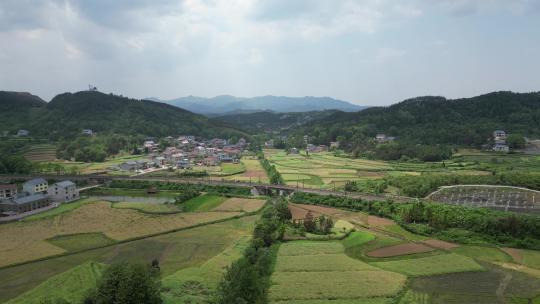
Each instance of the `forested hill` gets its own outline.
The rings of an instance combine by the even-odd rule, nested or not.
[[[6,131],[13,129],[11,126],[15,126],[21,121],[29,121],[33,112],[37,111],[41,108],[46,106],[47,103],[40,98],[27,92],[18,92],[0,91],[0,133],[5,130]]]
[[[206,137],[242,135],[242,132],[211,121],[205,117],[168,104],[145,100],[139,100],[93,91],[83,91],[75,93],[66,93],[55,96],[49,103],[35,104],[30,103],[27,98],[23,101],[17,99],[17,95],[13,93],[0,95],[0,106],[7,111],[1,114],[13,117],[11,123],[0,122],[0,130],[6,130],[12,133],[19,129],[28,129],[32,135],[40,135],[50,137],[68,137],[80,134],[83,129],[90,129],[99,133],[111,133],[131,135],[161,136],[183,134],[192,134]]]
[[[540,137],[540,92],[528,93],[496,92],[475,97],[450,100],[443,97],[416,97],[388,107],[373,107],[354,113],[339,112],[319,120],[314,120],[298,130],[297,134],[311,134],[314,142],[325,143],[335,140],[339,136],[354,146],[368,138],[372,138],[378,133],[384,133],[389,136],[397,136],[400,142],[431,144],[484,145],[494,130],[501,129],[511,133],[518,133],[525,136]]]
[[[301,126],[311,121],[329,116],[337,112],[336,110],[326,110],[324,111],[298,112],[284,113],[280,113],[269,111],[250,113],[232,114],[215,117],[213,121],[223,122],[227,124],[251,133],[282,131],[287,129]]]

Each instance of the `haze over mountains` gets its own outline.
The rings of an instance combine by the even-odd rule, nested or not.
[[[225,95],[221,95],[211,98],[206,98],[193,96],[189,96],[170,100],[160,100],[156,98],[146,98],[150,100],[164,102],[190,111],[196,113],[208,115],[217,115],[229,113],[248,113],[264,111],[284,112],[303,112],[329,110],[338,110],[348,112],[354,112],[367,108],[364,106],[356,105],[348,102],[327,97],[314,97],[310,96],[300,97],[273,96],[271,95],[248,98]]]

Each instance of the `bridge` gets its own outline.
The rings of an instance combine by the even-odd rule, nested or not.
[[[251,188],[254,194],[265,195],[289,195],[295,192],[310,193],[321,195],[329,195],[347,197],[355,199],[360,199],[368,201],[378,201],[391,200],[395,202],[407,202],[415,199],[409,197],[389,195],[379,195],[340,191],[311,188],[298,187],[287,185],[281,185],[247,182],[219,180],[207,178],[188,178],[166,177],[132,176],[120,176],[98,175],[91,174],[85,175],[37,175],[0,175],[0,181],[8,182],[12,180],[26,180],[41,177],[50,180],[59,180],[86,181],[91,184],[108,184],[113,181],[145,181],[174,183],[207,185],[214,186],[227,186]]]

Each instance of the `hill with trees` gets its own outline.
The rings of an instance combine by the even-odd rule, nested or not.
[[[64,137],[73,137],[79,135],[83,129],[91,129],[95,132],[109,134],[160,136],[180,134],[189,134],[206,137],[223,136],[240,136],[244,133],[228,127],[222,123],[214,122],[205,117],[171,105],[147,100],[140,100],[94,91],[82,91],[75,93],[65,93],[56,96],[48,103],[30,94],[11,92],[3,92],[0,96],[0,107],[6,117],[10,117],[9,121],[0,121],[0,129],[12,133],[20,129],[27,129],[34,135],[56,139]]]
[[[244,130],[251,133],[255,133],[279,131],[286,130],[293,127],[301,126],[311,121],[324,118],[336,113],[336,110],[325,110],[323,111],[299,112],[281,113],[270,111],[247,113],[231,114],[215,117],[214,121],[222,122],[233,127]]]
[[[398,145],[407,146],[418,145],[439,146],[443,145],[479,147],[488,142],[493,131],[499,129],[504,130],[508,133],[532,137],[540,136],[540,92],[529,93],[495,92],[471,98],[452,99],[430,96],[413,98],[387,107],[374,107],[353,113],[337,112],[332,115],[308,123],[291,134],[293,138],[308,134],[312,143],[317,144],[327,144],[331,141],[337,140],[343,143],[348,150],[368,150],[376,145],[371,140],[379,133],[383,133],[389,136],[395,136],[398,144],[394,143],[396,150]]]

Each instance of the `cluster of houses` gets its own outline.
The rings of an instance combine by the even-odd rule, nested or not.
[[[507,135],[505,131],[501,130],[497,130],[493,132],[493,143],[492,150],[498,152],[509,152],[509,147],[506,141],[507,137]]]
[[[375,139],[377,143],[385,143],[392,142],[396,139],[395,138],[394,136],[387,136],[386,134],[380,133],[378,135],[377,133]]]
[[[7,216],[27,212],[46,207],[54,203],[59,203],[68,202],[79,198],[79,193],[75,183],[68,181],[62,181],[49,185],[45,179],[41,178],[37,178],[29,180],[22,184],[22,191],[18,191],[17,184],[0,184],[0,215]]]
[[[237,163],[247,145],[246,141],[243,137],[235,144],[231,144],[225,139],[216,138],[209,140],[199,140],[192,136],[182,136],[175,138],[169,136],[164,139],[169,146],[161,151],[158,144],[155,139],[149,138],[143,144],[144,150],[148,152],[149,158],[140,160],[133,160],[120,164],[117,169],[124,171],[133,171],[144,170],[150,168],[160,168],[189,169],[195,166],[217,166],[225,162]]]

